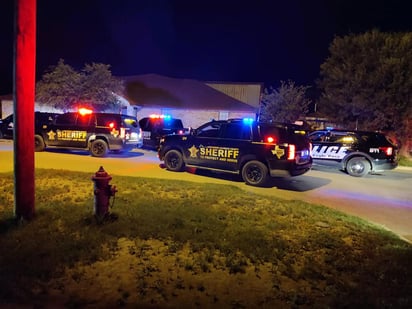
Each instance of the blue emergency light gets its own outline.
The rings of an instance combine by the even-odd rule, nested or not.
[[[254,122],[254,119],[252,118],[243,118],[243,123],[248,124],[250,124]]]

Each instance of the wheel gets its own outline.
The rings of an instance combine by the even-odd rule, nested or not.
[[[95,157],[102,157],[106,156],[107,152],[108,152],[108,148],[107,143],[103,140],[99,139],[97,140],[96,140],[91,143],[90,150],[91,155]]]
[[[45,148],[45,144],[42,136],[40,135],[36,135],[34,136],[35,150],[36,152],[40,152],[44,150]]]
[[[185,165],[184,163],[182,154],[179,151],[175,150],[170,150],[165,154],[164,161],[165,165],[168,170],[178,172],[178,171],[182,171]]]
[[[243,166],[242,171],[242,177],[245,182],[250,185],[255,186],[262,186],[267,182],[268,178],[268,170],[265,164],[261,163],[263,162],[253,160],[248,162]]]
[[[357,177],[362,177],[366,175],[370,172],[371,168],[371,166],[369,162],[366,158],[360,157],[354,157],[347,162],[346,169],[347,173],[352,176]]]

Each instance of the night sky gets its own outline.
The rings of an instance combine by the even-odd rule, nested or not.
[[[113,75],[123,76],[153,73],[180,78],[186,78],[209,81],[244,82],[260,82],[278,87],[280,80],[290,79],[301,85],[313,85],[319,74],[319,67],[328,55],[328,47],[336,34],[340,36],[352,33],[361,33],[375,28],[381,31],[412,31],[412,4],[406,0],[293,0],[287,1],[265,0],[95,0],[77,0],[65,1],[37,0],[37,80],[50,65],[56,65],[60,58],[79,71],[87,63],[102,63],[111,65]],[[13,77],[13,0],[2,0],[0,4],[0,95],[11,94]]]

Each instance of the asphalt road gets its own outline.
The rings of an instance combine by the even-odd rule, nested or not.
[[[105,158],[95,158],[83,151],[64,151],[50,150],[35,154],[35,167],[44,168],[63,169],[77,171],[90,172],[91,176],[102,166],[113,176],[112,183],[115,184],[115,175],[121,175],[201,182],[210,182],[235,185],[245,190],[286,199],[296,199],[324,205],[346,213],[360,217],[382,227],[387,228],[406,240],[412,243],[412,168],[401,168],[378,175],[371,175],[361,178],[352,177],[334,168],[314,165],[312,170],[302,176],[274,180],[269,188],[258,188],[249,186],[233,175],[219,174],[190,170],[188,172],[178,173],[168,171],[163,168],[154,151],[138,149],[128,154],[115,154]],[[13,146],[12,141],[0,140],[0,172],[13,171]]]

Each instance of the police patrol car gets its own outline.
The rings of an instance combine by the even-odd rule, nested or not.
[[[162,136],[170,134],[181,134],[185,133],[186,129],[184,127],[181,119],[171,117],[170,115],[160,115],[154,114],[147,117],[142,118],[139,120],[139,124],[142,130],[143,138],[143,146],[149,148],[153,149],[157,149],[159,145],[160,139]]]
[[[99,157],[103,157],[110,151],[116,151],[129,150],[142,145],[142,140],[141,131],[136,117],[119,114],[107,113],[94,113],[90,110],[86,109],[80,109],[79,112],[69,112],[62,114],[56,114],[51,118],[36,123],[35,130],[35,151],[43,151],[46,147],[63,148],[85,149],[89,151],[92,156]]]
[[[240,174],[247,184],[255,186],[263,186],[270,177],[294,176],[303,174],[311,168],[312,160],[310,153],[310,144],[305,131],[298,126],[290,124],[268,123],[261,123],[248,119],[230,119],[209,122],[185,135],[168,135],[161,138],[158,153],[159,159],[164,161],[165,167],[171,171],[182,171],[185,166],[222,172]]]
[[[353,177],[362,177],[369,173],[377,173],[396,168],[397,166],[397,148],[386,138],[384,134],[377,132],[363,131],[335,130],[320,130],[309,133],[309,137],[312,143],[312,155],[314,163],[319,164],[332,165],[336,165]]]

